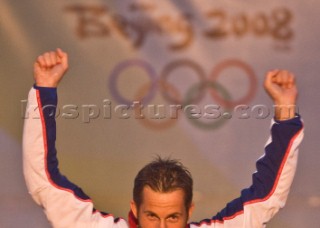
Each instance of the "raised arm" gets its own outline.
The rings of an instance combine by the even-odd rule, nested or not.
[[[303,137],[303,126],[299,115],[295,114],[295,109],[297,94],[297,89],[294,77],[292,74],[286,71],[275,70],[267,73],[264,85],[266,91],[274,102],[275,108],[275,117],[272,121],[271,130],[271,135],[265,147],[265,153],[256,163],[257,170],[252,177],[252,185],[248,188],[241,191],[241,196],[227,204],[225,208],[212,218],[204,220],[198,223],[192,223],[190,227],[238,227],[255,228],[264,227],[271,218],[285,205],[295,173],[298,156],[298,149]]]
[[[78,187],[59,173],[55,144],[56,138],[56,129],[55,114],[57,103],[57,87],[68,68],[68,58],[66,53],[59,49],[55,51],[45,53],[38,58],[34,65],[34,74],[35,84],[29,93],[23,133],[23,166],[24,174],[29,193],[38,204],[43,208],[46,215],[53,227],[127,227],[126,222],[122,219],[116,219],[111,215],[106,213],[102,213],[94,209],[91,199]]]

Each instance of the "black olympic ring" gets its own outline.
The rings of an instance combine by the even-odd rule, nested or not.
[[[160,89],[163,96],[167,101],[172,103],[173,104],[182,104],[183,102],[182,100],[175,97],[172,97],[169,93],[168,95],[167,91],[163,85],[163,83],[165,84],[169,84],[168,81],[167,81],[171,72],[179,67],[183,66],[187,66],[194,70],[197,74],[200,80],[200,82],[206,80],[205,73],[201,66],[194,62],[194,61],[187,59],[182,59],[180,60],[176,60],[168,64],[163,70],[160,77],[161,78]],[[191,101],[195,102],[199,100],[203,97],[204,93],[204,90],[202,93],[198,93],[200,94]]]
[[[256,92],[256,88],[257,80],[255,74],[249,65],[237,59],[226,60],[218,64],[213,70],[209,80],[205,77],[204,72],[200,65],[188,59],[176,60],[167,65],[162,72],[159,79],[157,79],[157,75],[153,67],[147,62],[143,60],[136,59],[132,60],[128,60],[118,64],[111,73],[110,77],[109,86],[111,93],[115,100],[121,104],[132,105],[134,101],[131,101],[123,97],[120,93],[117,87],[117,78],[124,69],[133,66],[137,66],[143,68],[151,80],[148,93],[142,97],[140,93],[137,95],[143,105],[147,104],[155,97],[157,86],[159,88],[163,97],[167,102],[175,104],[185,105],[188,103],[198,102],[203,96],[205,92],[205,88],[211,88],[210,90],[212,97],[225,107],[227,111],[239,104],[244,104],[249,102],[254,96]],[[245,71],[250,81],[249,91],[243,98],[233,101],[225,88],[217,82],[217,78],[223,70],[231,66],[235,66]],[[183,64],[195,71],[200,79],[200,82],[189,88],[186,95],[186,99],[181,99],[179,94],[174,86],[168,83],[167,80],[170,74],[175,68],[183,66]],[[196,119],[190,119],[192,123],[196,126],[209,129],[213,129],[222,125],[228,117],[223,115],[223,119],[214,121],[209,123],[201,122]],[[152,122],[153,128],[161,127],[159,125],[154,125]],[[224,114],[231,114],[227,112]]]

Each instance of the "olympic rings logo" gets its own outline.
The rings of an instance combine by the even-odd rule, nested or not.
[[[231,116],[230,112],[235,107],[242,104],[248,104],[252,100],[256,93],[257,83],[257,79],[253,70],[249,65],[242,61],[237,59],[230,59],[222,61],[215,66],[207,79],[204,69],[197,63],[189,59],[180,59],[172,61],[163,68],[162,72],[158,75],[152,65],[146,61],[139,59],[130,59],[122,62],[116,65],[110,74],[108,86],[112,97],[117,102],[134,108],[137,115],[140,109],[133,105],[139,103],[143,105],[148,105],[155,97],[158,90],[168,104],[175,104],[185,108],[190,104],[195,104],[201,101],[208,90],[211,96],[219,104],[218,110],[222,106],[226,111],[222,116],[217,114],[214,121],[207,122],[200,121],[199,118],[187,118],[194,125],[203,129],[215,129],[223,125]],[[150,82],[139,89],[132,100],[128,99],[122,95],[119,89],[119,78],[123,71],[132,67],[137,67],[142,69],[148,77]],[[230,93],[222,84],[218,82],[218,78],[222,76],[224,71],[229,68],[236,68],[244,72],[247,77],[249,82],[249,88],[246,94],[236,100],[233,100]],[[193,85],[188,89],[183,99],[176,86],[169,82],[169,78],[173,75],[173,71],[180,68],[187,68],[195,72],[199,81]],[[154,129],[165,129],[172,126],[177,122],[177,118],[170,118],[164,121],[152,121],[146,118],[136,118],[145,126]],[[211,105],[211,112],[217,111]]]

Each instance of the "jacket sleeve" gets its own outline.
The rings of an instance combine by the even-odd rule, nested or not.
[[[241,191],[240,197],[227,204],[226,207],[210,219],[203,220],[198,223],[191,223],[189,227],[237,227],[256,228],[265,227],[267,223],[280,209],[284,207],[286,202],[295,173],[298,159],[298,148],[303,138],[303,125],[299,115],[294,118],[284,121],[272,121],[271,130],[271,135],[265,147],[265,154],[257,161],[256,166],[257,170],[252,177],[252,185],[248,188]]]
[[[95,209],[91,200],[81,189],[71,182],[59,172],[55,146],[56,134],[56,128],[55,117],[57,102],[57,92],[55,88],[34,87],[29,91],[27,110],[26,110],[23,134],[23,170],[28,190],[35,202],[42,207],[49,221],[53,227],[61,228],[66,227],[128,227],[126,221],[120,218],[115,218],[110,214],[100,212]]]

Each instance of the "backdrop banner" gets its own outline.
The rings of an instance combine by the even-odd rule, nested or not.
[[[91,196],[98,210],[112,213],[116,216],[127,217],[135,175],[142,166],[158,155],[179,159],[190,169],[195,182],[194,193],[196,208],[191,220],[196,221],[211,217],[239,194],[241,189],[250,186],[252,174],[255,170],[255,161],[264,153],[263,148],[269,136],[270,123],[274,113],[271,101],[263,89],[263,82],[266,71],[276,69],[286,69],[296,74],[299,90],[298,113],[302,114],[306,129],[306,136],[300,150],[300,158],[295,180],[285,208],[270,223],[267,227],[319,227],[320,197],[319,166],[317,112],[320,108],[318,85],[320,81],[319,46],[320,29],[316,18],[319,14],[320,2],[313,0],[307,2],[276,0],[264,1],[244,0],[165,0],[161,1],[141,0],[91,0],[22,1],[14,0],[0,0],[0,42],[1,48],[0,63],[1,81],[0,100],[2,107],[0,114],[0,172],[0,227],[50,227],[41,208],[37,207],[27,192],[22,173],[21,140],[28,91],[33,84],[33,62],[42,53],[60,47],[69,54],[70,68],[58,89],[59,99],[56,116],[57,124],[57,147],[61,172]]]

